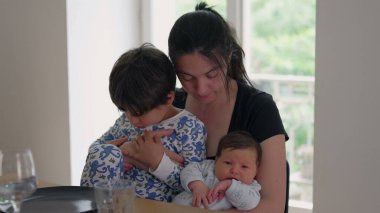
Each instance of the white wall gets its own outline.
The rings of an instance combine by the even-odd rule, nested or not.
[[[71,155],[71,183],[74,185],[79,185],[80,176],[82,172],[88,148],[91,143],[101,136],[115,121],[119,114],[116,107],[113,104],[109,96],[108,87],[108,78],[113,65],[120,55],[127,50],[140,44],[139,15],[139,7],[138,0],[131,0],[127,1],[123,0],[104,1],[98,0],[67,0],[68,34],[68,47],[70,107]]]
[[[140,44],[139,13],[139,0],[114,0],[109,2],[100,0],[62,1],[40,0],[2,0],[0,6],[0,131],[1,138],[0,148],[28,147],[32,149],[36,163],[38,179],[65,185],[78,185],[87,151],[88,146],[112,125],[118,113],[116,109],[111,102],[108,92],[108,78],[111,68],[118,57],[125,51]]]
[[[379,23],[380,17],[380,0],[317,0],[316,82],[315,107],[315,119],[314,212],[318,213],[341,212],[379,212],[380,206],[380,140],[379,136],[380,128],[379,122],[380,118],[380,72],[379,68],[380,56],[380,27]]]
[[[10,0],[2,0],[0,4],[0,126],[0,148],[26,147],[31,148],[34,155],[38,178],[64,184],[70,184],[69,114],[68,95],[66,24],[66,6],[64,1],[36,0],[32,1]]]

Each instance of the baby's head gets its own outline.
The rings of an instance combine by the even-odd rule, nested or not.
[[[233,179],[239,180],[243,183],[248,184],[252,183],[256,175],[261,160],[262,152],[260,145],[248,132],[242,131],[235,131],[229,133],[222,138],[219,143],[216,155],[215,168],[215,174],[218,180]]]
[[[109,78],[109,88],[111,99],[118,109],[125,112],[131,123],[138,127],[142,127],[161,122],[163,115],[171,104],[174,98],[174,94],[176,82],[176,77],[173,65],[168,57],[161,51],[150,44],[146,43],[139,47],[128,51],[120,56],[114,65]],[[134,122],[132,118],[137,119]]]

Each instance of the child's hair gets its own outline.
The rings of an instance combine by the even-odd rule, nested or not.
[[[256,150],[257,154],[257,163],[259,167],[261,161],[262,155],[262,150],[260,144],[253,138],[251,134],[245,131],[234,131],[229,133],[222,137],[220,141],[217,149],[216,158],[220,157],[221,154],[223,150],[230,149],[234,150],[237,149],[249,149]]]
[[[114,104],[122,111],[128,111],[134,116],[140,116],[158,106],[166,103],[168,94],[175,89],[176,81],[176,77],[173,65],[168,57],[161,51],[153,46],[152,44],[146,43],[137,48],[128,51],[120,56],[114,65],[109,78],[109,89],[111,98]]]

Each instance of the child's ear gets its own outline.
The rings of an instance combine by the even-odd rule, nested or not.
[[[170,91],[167,96],[167,102],[165,102],[169,105],[171,105],[173,103],[175,96],[175,92],[174,91]]]

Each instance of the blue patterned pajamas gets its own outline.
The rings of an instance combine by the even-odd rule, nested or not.
[[[132,141],[145,130],[174,129],[174,132],[170,135],[162,138],[162,142],[164,147],[184,157],[184,164],[185,166],[191,162],[201,162],[205,157],[205,152],[206,130],[204,124],[192,114],[185,110],[183,110],[173,117],[154,125],[149,126],[143,129],[134,127],[128,120],[124,113],[118,118],[113,126],[99,139],[90,146],[81,180],[81,186],[93,186],[96,182],[123,178],[133,180],[136,184],[136,195],[140,197],[150,199],[168,202],[172,200],[173,196],[184,190],[180,183],[180,174],[182,167],[173,162],[164,153],[164,155],[158,167],[155,171],[146,171],[135,167],[128,172],[124,172],[123,163],[123,156],[120,149],[114,145],[106,143],[123,137],[127,137]]]

